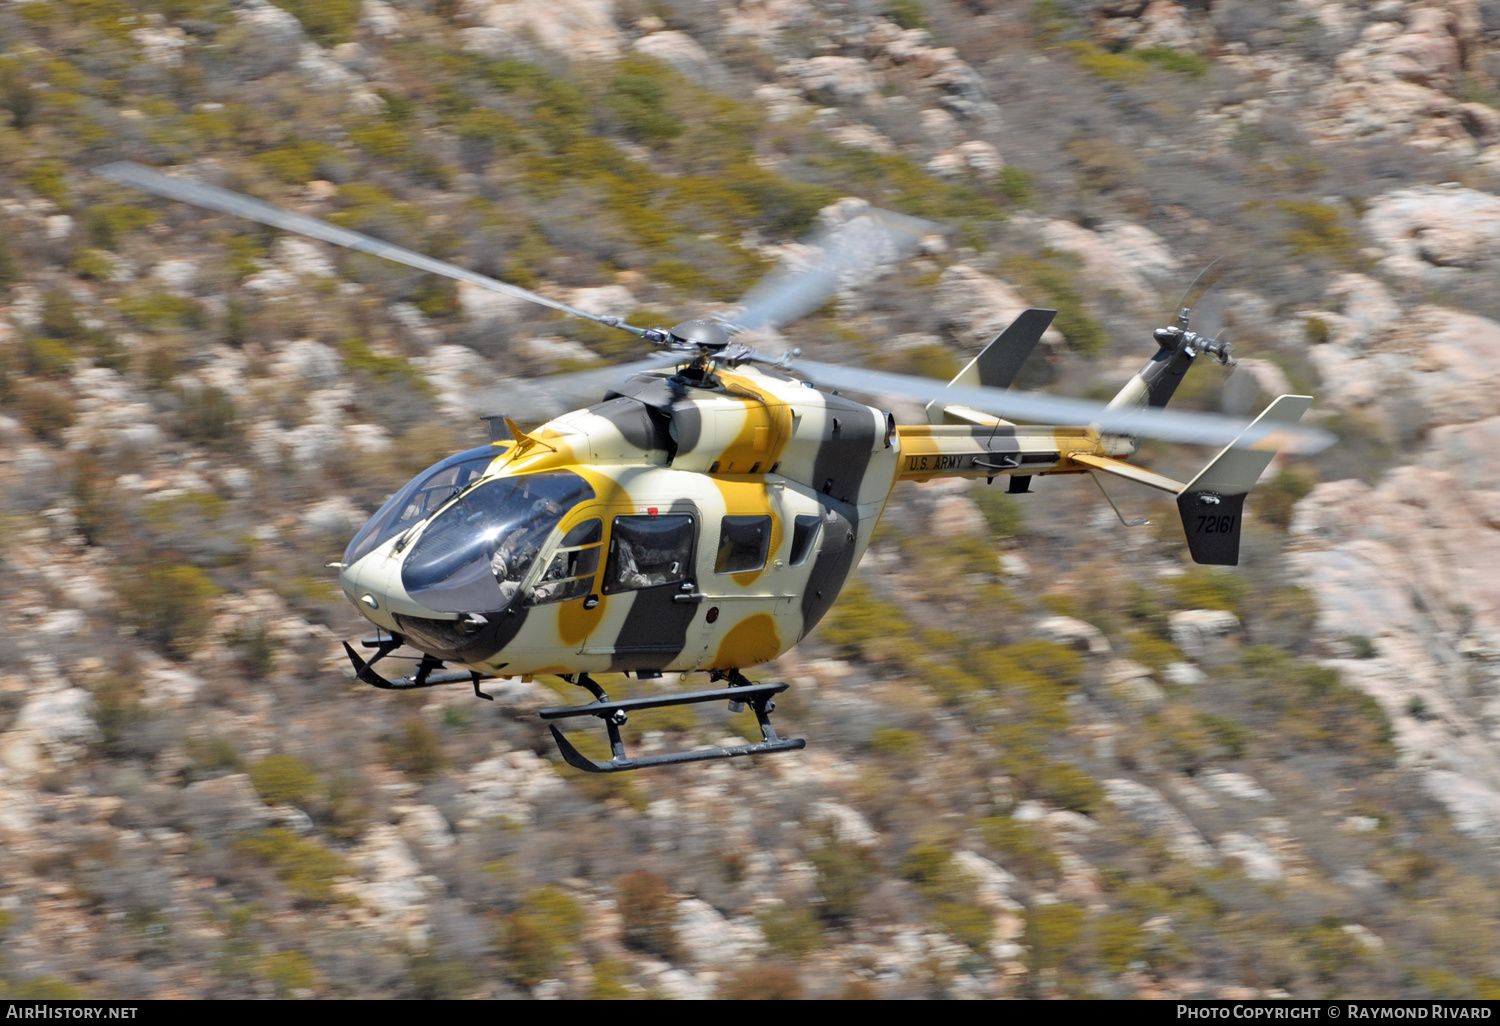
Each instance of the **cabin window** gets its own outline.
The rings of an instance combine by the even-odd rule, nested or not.
[[[690,576],[695,532],[693,516],[686,514],[666,514],[654,516],[620,516],[613,519],[608,562],[602,591],[607,594],[682,582]]]
[[[532,592],[530,604],[537,605],[580,598],[591,593],[595,575],[598,569],[602,538],[602,520],[592,519],[575,526],[563,539],[545,571]]]
[[[721,522],[720,539],[716,557],[715,573],[724,574],[758,570],[765,566],[768,552],[771,532],[771,518],[767,516],[725,516]]]
[[[795,517],[790,562],[790,566],[802,566],[812,551],[817,539],[821,517],[815,513],[810,515],[799,515]]]

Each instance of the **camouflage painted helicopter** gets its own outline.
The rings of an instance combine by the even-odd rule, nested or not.
[[[543,720],[598,716],[609,736],[613,759],[590,761],[552,724],[562,755],[573,766],[593,773],[798,749],[806,742],[779,737],[768,719],[784,683],[751,683],[742,671],[774,659],[808,635],[852,576],[896,483],[939,478],[1007,478],[1010,493],[1026,493],[1035,475],[1109,474],[1175,494],[1192,555],[1199,563],[1236,564],[1245,496],[1278,450],[1316,451],[1332,438],[1297,423],[1312,399],[1282,395],[1248,426],[1219,416],[1162,411],[1194,359],[1205,353],[1229,363],[1229,344],[1188,330],[1189,309],[1154,335],[1158,350],[1108,405],[1007,390],[1055,312],[1027,309],[949,383],[801,360],[796,350],[772,358],[735,339],[743,333],[766,332],[824,304],[852,274],[910,252],[928,224],[870,209],[829,234],[812,265],[775,272],[730,316],[646,330],[225,190],[122,162],[97,172],[121,184],[373,254],[630,332],[666,352],[610,372],[617,379],[599,402],[527,431],[503,417],[509,436],[449,457],[413,478],[368,521],[337,564],[342,588],[358,612],[378,627],[369,661],[344,646],[359,679],[393,691],[467,681],[482,698],[481,682],[490,676],[556,675],[591,692],[593,703],[542,710]],[[631,710],[711,701],[750,704],[763,732],[758,743],[631,758],[618,730]],[[1191,482],[1178,482],[1126,462],[1144,436],[1225,446]],[[722,688],[611,702],[590,674],[615,671],[645,678],[703,670]],[[846,397],[834,388],[927,401],[927,424],[898,424],[893,414]],[[422,653],[414,675],[389,681],[372,666],[404,644]]]

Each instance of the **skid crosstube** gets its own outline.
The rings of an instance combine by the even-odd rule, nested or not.
[[[595,762],[582,755],[553,724],[549,726],[564,760],[580,771],[595,773],[618,772],[656,766],[715,760],[803,749],[806,743],[804,739],[787,739],[778,737],[768,717],[774,706],[771,697],[786,690],[788,685],[784,682],[757,684],[695,692],[612,701],[603,700],[580,706],[563,706],[540,710],[539,717],[546,721],[594,715],[604,721],[614,758],[606,762]],[[709,702],[723,701],[749,704],[757,717],[763,736],[763,741],[740,745],[637,757],[627,757],[619,729],[629,711]]]

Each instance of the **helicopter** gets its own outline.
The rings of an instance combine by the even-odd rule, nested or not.
[[[1107,405],[1009,389],[1051,323],[1055,310],[1026,309],[949,382],[803,360],[796,349],[774,356],[746,345],[826,303],[853,276],[910,254],[931,224],[871,208],[831,230],[811,259],[775,270],[730,314],[658,328],[637,327],[247,196],[126,161],[95,169],[100,176],[144,191],[372,254],[629,332],[662,352],[604,372],[614,379],[597,402],[526,430],[508,416],[490,416],[491,443],[446,458],[414,477],[370,518],[335,564],[345,596],[378,633],[362,641],[370,659],[343,644],[358,680],[391,691],[467,682],[481,699],[486,678],[554,675],[589,692],[592,702],[540,710],[544,722],[591,716],[603,722],[612,758],[589,760],[552,721],[549,728],[565,761],[584,772],[600,773],[802,749],[806,740],[779,736],[769,718],[786,682],[752,683],[743,672],[787,652],[815,628],[847,584],[897,483],[941,478],[1006,479],[1010,494],[1026,494],[1035,476],[1090,474],[1120,478],[1175,495],[1191,555],[1197,563],[1236,565],[1246,496],[1278,451],[1315,452],[1333,441],[1327,432],[1298,424],[1312,397],[1280,395],[1249,425],[1222,416],[1164,410],[1190,365],[1203,354],[1230,364],[1229,342],[1190,330],[1191,306],[1181,303],[1176,324],[1155,330],[1156,352]],[[627,755],[620,728],[637,709],[721,701],[753,710],[763,736],[759,742],[637,756]],[[1224,446],[1196,477],[1183,483],[1127,462],[1144,437]],[[650,679],[695,671],[726,687],[613,701],[591,675],[610,672]],[[846,396],[845,391],[926,401],[926,423],[899,423],[893,413]],[[421,653],[412,676],[387,680],[374,665],[405,645]]]

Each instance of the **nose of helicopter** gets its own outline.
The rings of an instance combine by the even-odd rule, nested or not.
[[[341,569],[340,584],[347,598],[360,614],[378,626],[392,631],[396,626],[391,608],[393,596],[392,587],[400,589],[399,572],[401,559],[393,559],[374,552]]]

